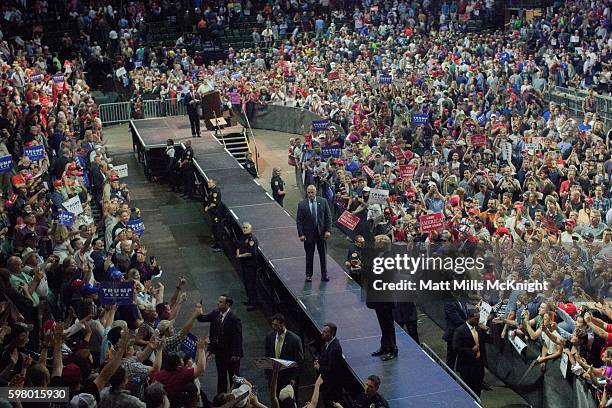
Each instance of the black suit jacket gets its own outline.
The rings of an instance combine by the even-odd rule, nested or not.
[[[209,348],[210,352],[221,357],[243,357],[242,338],[242,326],[241,321],[230,309],[224,319],[222,324],[219,324],[219,317],[220,313],[218,308],[206,314],[198,316],[198,321],[203,322],[210,322],[210,331],[209,336],[210,344]]]
[[[452,342],[454,333],[457,328],[464,324],[467,319],[466,311],[459,305],[458,300],[454,300],[448,301],[444,306],[444,316],[446,324],[443,340],[447,342]],[[467,305],[463,302],[463,303],[467,309]]]
[[[315,199],[317,207],[317,223],[314,222],[310,209],[309,201],[307,198],[303,200],[298,204],[298,208],[296,220],[298,233],[298,236],[305,236],[308,241],[316,240],[317,235],[322,238],[325,232],[331,232],[332,227],[331,212],[327,200],[318,196]]]
[[[202,102],[200,94],[198,92],[194,91],[194,95],[192,98],[191,92],[185,94],[185,98],[184,101],[186,105],[188,114],[191,115],[198,114],[201,110],[201,104]],[[194,99],[196,103],[191,103]]]
[[[293,379],[297,384],[299,378],[304,356],[301,339],[294,333],[288,330],[287,329],[279,358],[296,362],[299,367],[290,368],[279,371],[279,383],[288,383]],[[275,348],[276,332],[273,331],[266,335],[265,342],[265,356],[275,358]],[[271,371],[266,374],[270,375]],[[286,381],[281,381],[282,379]]]
[[[484,363],[486,359],[486,350],[485,343],[490,342],[490,338],[488,334],[478,327],[477,329],[480,349],[480,358],[476,358],[476,354],[472,349],[475,345],[475,340],[466,322],[455,330],[453,337],[453,348],[457,353],[457,371],[462,375],[478,373],[481,369],[484,374]]]
[[[323,380],[322,391],[329,390],[339,390],[342,384],[341,372],[342,374],[343,355],[342,348],[337,338],[334,338],[326,348],[325,344],[319,355],[318,362],[320,367],[319,372],[321,375]]]

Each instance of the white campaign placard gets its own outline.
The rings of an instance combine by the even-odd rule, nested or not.
[[[567,378],[567,370],[569,361],[568,359],[568,355],[564,352],[561,357],[560,362],[560,370],[564,378]]]
[[[510,162],[511,161],[512,151],[512,144],[509,142],[502,142],[501,145],[502,153],[502,157],[504,161]]]
[[[519,354],[521,354],[522,350],[527,346],[525,342],[519,337],[514,335],[514,331],[509,331],[508,334],[508,339],[514,347]]]
[[[63,202],[62,205],[66,210],[72,213],[76,216],[81,215],[79,214],[83,213],[83,209],[79,196],[77,195]]]
[[[486,326],[490,314],[492,310],[492,306],[485,302],[480,303],[480,311],[479,324],[482,325]]]
[[[121,165],[117,165],[113,167],[113,170],[116,171],[119,178],[123,178],[128,177],[128,166],[127,164],[123,164]]]
[[[386,204],[389,196],[389,190],[371,188],[369,198],[367,203],[370,204]]]

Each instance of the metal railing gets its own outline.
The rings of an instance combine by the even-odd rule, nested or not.
[[[131,119],[143,119],[176,116],[187,115],[186,107],[181,99],[165,99],[163,100],[144,100],[142,104],[142,108],[140,112],[134,112],[133,107],[131,102],[123,102],[102,104],[98,106],[99,115],[104,125],[127,122]]]
[[[583,119],[583,114],[582,105],[583,101],[588,94],[586,90],[575,88],[567,88],[555,86],[549,86],[547,91],[545,94],[545,100],[548,102],[552,101],[558,104],[565,104],[575,118]],[[612,98],[608,96],[595,94],[594,96],[597,113],[601,118],[607,129],[612,128]]]

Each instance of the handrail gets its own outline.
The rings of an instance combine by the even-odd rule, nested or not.
[[[254,148],[255,152],[255,167],[258,173],[259,173],[259,169],[258,162],[259,155],[257,146],[254,134],[251,127],[249,119],[247,113],[243,109],[243,114],[247,124],[247,127],[250,132],[250,136],[253,143]],[[249,146],[249,152],[250,150],[250,145],[248,142],[248,138],[247,140],[247,146]]]

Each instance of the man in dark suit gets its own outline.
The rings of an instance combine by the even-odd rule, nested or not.
[[[478,397],[482,392],[486,354],[485,342],[489,342],[489,334],[479,327],[479,320],[480,312],[477,307],[469,312],[467,321],[456,329],[453,336],[453,348],[457,354],[457,369],[461,378],[472,390]]]
[[[314,367],[322,377],[323,383],[321,386],[321,391],[325,407],[332,407],[334,402],[339,402],[342,397],[342,379],[341,375],[343,367],[343,359],[342,348],[336,336],[337,330],[337,326],[332,323],[325,323],[322,329],[322,339],[325,343],[319,355],[319,358],[314,361]]]
[[[465,301],[459,298],[448,301],[444,306],[444,316],[446,324],[446,328],[442,339],[447,343],[446,365],[454,371],[457,354],[453,347],[453,337],[455,330],[467,320],[467,306]]]
[[[242,339],[242,327],[241,320],[235,315],[231,309],[233,302],[232,298],[225,294],[219,296],[217,303],[217,309],[205,314],[199,316],[197,321],[204,322],[210,322],[210,331],[209,336],[210,342],[209,351],[215,355],[215,360],[217,368],[218,381],[217,386],[217,393],[228,392],[228,376],[230,381],[234,375],[239,376],[240,364],[240,360],[243,356]]]
[[[390,301],[386,302],[374,301],[369,301],[365,303],[367,307],[374,310],[381,329],[381,343],[380,347],[377,351],[370,353],[374,357],[380,357],[384,361],[395,359],[398,355],[398,351],[396,343],[395,326],[393,316],[394,302]],[[380,258],[385,258],[390,255],[391,247],[391,241],[389,237],[385,235],[377,235],[375,238],[375,249],[381,251],[378,256]]]
[[[297,215],[296,220],[299,239],[303,242],[306,254],[306,281],[311,283],[313,272],[313,262],[315,246],[319,254],[321,269],[321,280],[326,282],[329,281],[326,268],[326,241],[331,234],[331,229],[332,225],[330,208],[326,200],[316,195],[317,190],[314,185],[307,186],[307,198],[301,201],[298,205]]]
[[[271,320],[271,324],[273,331],[266,335],[265,342],[265,357],[277,358],[296,362],[298,366],[285,369],[279,372],[277,383],[277,390],[279,392],[288,385],[293,386],[294,392],[297,392],[301,368],[304,356],[300,337],[294,333],[286,329],[284,316],[281,314],[275,314]],[[271,379],[272,370],[266,370],[266,375],[269,380]]]
[[[191,128],[192,137],[201,137],[200,130],[200,117],[202,100],[200,94],[194,90],[194,84],[190,84],[190,88],[188,93],[184,95],[184,99],[186,106]]]

